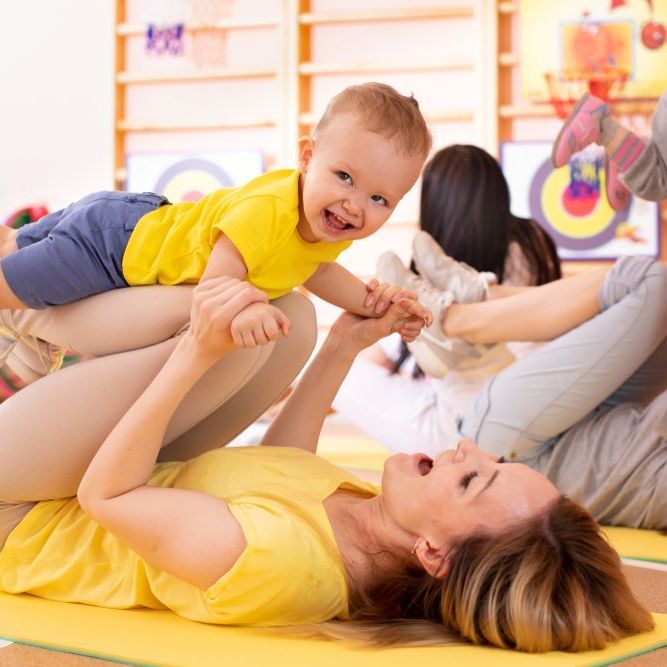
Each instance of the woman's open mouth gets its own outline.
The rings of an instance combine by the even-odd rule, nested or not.
[[[421,454],[416,456],[418,456],[417,465],[420,475],[425,476],[429,474],[433,467],[433,460],[429,457]]]

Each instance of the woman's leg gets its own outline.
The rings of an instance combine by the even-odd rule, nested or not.
[[[213,448],[224,446],[251,424],[272,405],[296,377],[307,361],[314,348],[317,336],[316,320],[313,305],[306,297],[295,291],[271,302],[286,314],[292,323],[290,336],[276,340],[269,358],[247,382],[202,420],[202,407],[208,394],[219,392],[218,386],[223,378],[207,376],[193,389],[179,409],[182,413],[194,415],[194,425],[186,431],[172,423],[168,429],[166,441],[170,444],[164,447],[159,456],[159,460],[186,460]]]
[[[77,334],[83,350],[90,351],[100,345],[121,348],[140,340],[159,339],[165,334],[172,337],[147,346],[94,359],[61,370],[34,383],[0,405],[0,461],[0,500],[12,503],[70,496],[75,493],[80,479],[94,453],[110,430],[141,393],[168,357],[177,342],[173,335],[189,318],[189,298],[184,300],[181,288],[156,287],[119,290],[76,303],[81,310],[75,319],[85,328]],[[237,350],[220,361],[200,382],[179,408],[169,426],[165,442],[176,439],[211,414],[251,379],[271,355],[273,345],[249,350]],[[103,296],[105,307],[104,318],[116,324],[112,331],[100,331],[99,323],[84,314],[94,301],[91,311],[95,313]],[[172,304],[180,317],[163,316],[161,309],[156,316],[160,326],[151,323],[154,307],[153,296],[168,313]],[[135,313],[136,292],[140,292],[146,308]],[[141,316],[131,321],[125,306],[130,302],[133,316]],[[303,326],[301,322],[292,320],[293,334]],[[88,324],[91,332],[89,340],[86,334]],[[170,334],[166,323],[173,326]],[[129,323],[122,328],[118,323]]]
[[[612,406],[606,403],[590,413],[571,428],[551,447],[546,447],[531,466],[543,473],[564,493],[585,506],[597,520],[605,524],[656,529],[667,528],[667,436],[660,423],[667,410],[667,392],[662,392],[646,406],[632,401]],[[662,366],[663,375],[667,367]]]
[[[454,304],[446,311],[442,325],[444,334],[451,338],[461,338],[470,343],[479,344],[513,341],[538,341],[551,340],[596,315],[600,309],[599,291],[610,269],[600,269],[549,283],[537,287],[519,288],[520,292],[501,298],[496,298],[478,303]]]
[[[12,504],[7,504],[0,501],[0,551],[1,551],[9,534],[13,529],[26,515],[35,504],[31,502]]]
[[[652,135],[651,140],[639,157],[627,169],[621,176],[621,179],[630,190],[638,196],[651,201],[658,201],[667,198],[667,92],[664,92],[659,101],[652,122]]]
[[[0,326],[11,330],[17,337],[28,336],[41,339],[82,354],[96,357],[146,347],[171,337],[189,322],[192,286],[149,286],[113,290],[69,304],[41,310],[0,310]]]
[[[667,334],[667,268],[648,258],[625,257],[619,260],[609,272],[599,293],[600,302],[603,312],[533,354],[521,359],[487,383],[460,424],[460,433],[477,440],[482,447],[513,459],[529,460],[537,455],[542,444],[566,431],[606,399],[635,373],[656,350]]]

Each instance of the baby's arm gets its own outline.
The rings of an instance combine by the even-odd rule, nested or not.
[[[287,336],[289,333],[290,321],[279,309],[269,304],[267,297],[265,302],[257,302],[246,308],[234,319],[231,327],[232,337],[237,347],[252,348],[276,340],[279,334]],[[217,240],[213,248],[200,282],[210,278],[232,277],[242,280],[247,277],[247,268],[242,256],[236,247],[223,233]]]
[[[333,262],[329,263],[322,263],[315,272],[304,284],[307,289],[320,298],[345,310],[364,317],[376,317],[375,301],[370,299],[369,291],[363,282],[338,263]],[[380,314],[384,313],[386,306]]]
[[[241,280],[245,280],[247,273],[247,268],[241,253],[225,234],[221,234],[213,246],[212,251],[201,278],[200,282],[213,278],[219,278],[225,276]]]
[[[371,284],[378,281],[372,281],[367,285],[339,264],[333,263],[322,263],[315,272],[304,284],[307,289],[317,296],[345,310],[364,317],[380,317],[384,315],[391,303],[399,300],[402,296],[413,300],[414,304],[411,309],[411,314],[421,318],[423,314],[427,327],[431,320],[430,311],[417,302],[415,294],[397,287],[383,284]]]

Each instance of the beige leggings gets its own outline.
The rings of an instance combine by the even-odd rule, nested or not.
[[[153,286],[114,290],[64,306],[38,311],[0,311],[0,325],[66,346],[79,353],[97,357],[41,378],[0,405],[0,549],[12,528],[23,518],[36,501],[74,496],[85,469],[105,437],[150,382],[175,347],[178,332],[189,322],[191,286]],[[315,311],[306,296],[293,292],[272,302],[287,314],[292,324],[290,335],[262,348],[236,350],[225,357],[196,384],[174,414],[166,433],[160,460],[185,460],[207,450],[225,445],[264,412],[294,379],[311,354],[316,338]]]

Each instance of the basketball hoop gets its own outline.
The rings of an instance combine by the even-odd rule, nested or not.
[[[589,92],[593,95],[613,105],[614,102],[621,94],[630,73],[619,70],[611,70],[603,72],[579,71],[564,71],[544,73],[549,93],[548,101],[553,107],[557,115],[563,119],[567,117],[577,101],[585,92]]]
[[[234,0],[188,0],[190,11],[190,22],[192,26],[192,57],[197,68],[218,67],[223,66],[226,60],[227,30],[221,28],[216,23],[231,16]]]

